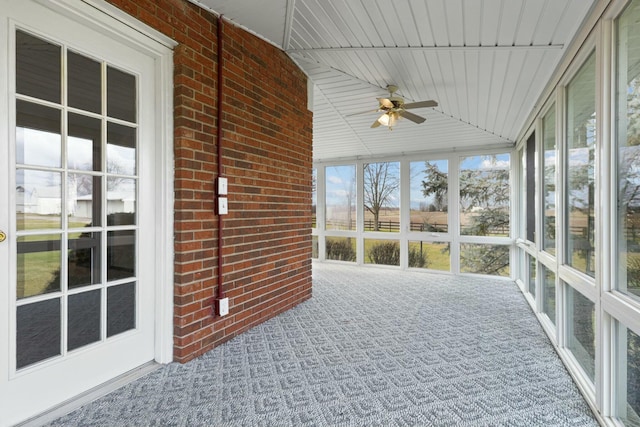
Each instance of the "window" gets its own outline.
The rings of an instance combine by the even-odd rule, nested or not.
[[[381,162],[364,164],[363,192],[364,198],[364,231],[375,231],[400,232],[400,179],[399,174],[400,168],[398,162]]]
[[[399,266],[400,264],[400,249],[399,242],[395,240],[364,239],[365,260],[365,264],[377,264]]]
[[[472,273],[504,276],[508,277],[510,273],[510,247],[506,244],[494,244],[497,240],[510,236],[510,154],[505,154],[488,155],[465,157],[461,158],[459,174],[459,224],[461,236],[482,236],[487,238],[487,243],[468,242],[460,244],[460,271],[464,273]]]
[[[312,236],[312,258],[317,259],[319,258],[319,245],[318,236]]]
[[[537,263],[535,257],[527,254],[526,257],[528,260],[528,291],[535,299],[536,291],[536,265]]]
[[[477,244],[471,243],[464,243],[460,245],[460,271],[464,273],[473,273],[509,277],[510,273],[509,256],[510,249],[509,246],[503,245]]]
[[[326,248],[326,252],[325,256],[327,260],[334,260],[356,262],[356,239],[349,237],[327,237],[325,242]]]
[[[566,264],[595,278],[595,150],[596,140],[595,93],[595,52],[590,56],[566,88],[567,106],[567,123],[566,127],[567,137],[567,152],[565,164],[565,168],[567,175],[567,184],[565,202],[567,215],[566,254]]]
[[[317,228],[317,168],[313,168],[312,173],[312,228]]]
[[[356,230],[356,170],[355,165],[345,165],[343,166],[330,166],[326,168],[326,194],[325,203],[326,215],[325,228],[328,230]]]
[[[409,241],[408,264],[409,268],[424,268],[442,271],[450,271],[450,244],[446,242],[416,241]]]
[[[640,426],[640,336],[617,321],[615,325],[616,333],[616,343],[615,347],[617,364],[616,369],[616,382],[615,386],[616,390],[615,397],[617,401],[616,408],[617,414],[627,426]]]
[[[498,154],[500,155],[465,157],[461,161],[459,178],[460,220],[460,234],[478,236],[499,236],[508,237],[510,233],[510,211],[509,154]]]
[[[543,212],[542,218],[543,222],[542,227],[542,249],[551,254],[555,254],[556,232],[555,233],[556,215],[556,204],[555,200],[556,190],[556,155],[555,120],[556,109],[553,105],[545,115],[542,122],[543,134],[543,151],[544,155],[542,172],[543,190],[542,200]]]
[[[633,296],[640,297],[640,51],[636,48],[640,43],[640,3],[636,1],[631,4],[617,22],[618,43],[617,48],[617,116],[616,128],[617,150],[618,216],[617,220],[618,260],[618,290]]]
[[[535,146],[535,134],[532,134],[528,139],[526,145],[526,208],[526,239],[531,242],[535,242],[535,179],[536,174],[535,165],[536,165],[535,158],[536,151]]]
[[[594,382],[595,372],[595,304],[571,287],[565,284],[567,291],[567,302],[566,306],[567,320],[567,346],[590,380]]]
[[[435,161],[411,162],[410,167],[411,174],[410,191],[410,231],[440,232],[444,233],[448,232],[448,160],[437,160]]]
[[[556,317],[555,313],[556,309],[556,295],[555,286],[556,276],[553,271],[544,266],[541,266],[541,274],[540,274],[542,282],[542,310],[555,326],[556,322]]]

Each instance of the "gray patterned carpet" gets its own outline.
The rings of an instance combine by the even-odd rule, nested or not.
[[[316,263],[313,268],[315,297],[292,310],[257,327],[196,360],[184,365],[170,364],[50,424],[56,426],[526,426],[598,426],[592,415],[515,284],[487,279]]]

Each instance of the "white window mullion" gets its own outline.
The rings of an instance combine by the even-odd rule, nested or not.
[[[318,242],[318,259],[322,261],[326,260],[326,231],[325,223],[326,217],[326,185],[325,181],[326,177],[325,165],[316,166],[316,194],[317,198],[316,209],[316,227]]]
[[[360,265],[364,265],[365,261],[364,244],[364,239],[363,235],[364,231],[364,162],[360,161],[355,163],[356,173],[356,230],[356,264]]]
[[[612,132],[611,120],[614,102],[612,89],[615,83],[612,78],[613,62],[613,26],[611,20],[603,20],[597,28],[599,32],[596,45],[596,145],[595,168],[595,200],[596,234],[595,238],[596,262],[595,286],[597,290],[595,340],[596,349],[595,358],[595,380],[596,406],[606,414],[610,413],[613,379],[611,362],[612,346],[611,323],[602,306],[602,298],[603,292],[610,290],[616,264],[612,264],[607,260],[611,260],[613,234],[612,225],[614,223],[612,213],[612,195],[617,193],[614,176],[615,172],[612,162],[612,147],[616,147]]]
[[[68,256],[69,250],[68,243],[69,239],[68,206],[67,194],[68,188],[68,172],[67,168],[68,162],[67,142],[68,138],[68,77],[68,47],[63,45],[61,51],[62,55],[61,66],[61,92],[62,107],[61,112],[61,182],[60,196],[61,206],[61,226],[62,228],[60,246],[61,256],[60,275],[61,305],[61,355],[66,356],[68,347],[68,300],[69,296],[68,281]]]
[[[399,241],[400,249],[400,269],[407,269],[409,262],[409,244],[408,233],[410,233],[410,223],[411,219],[410,212],[410,177],[411,179],[410,163],[406,158],[400,161],[400,217]]]
[[[556,192],[555,196],[556,208],[556,221],[555,225],[556,245],[556,278],[557,286],[556,290],[557,300],[557,343],[559,347],[566,347],[567,344],[566,339],[568,330],[567,321],[569,317],[566,308],[567,306],[566,287],[560,279],[560,270],[565,258],[565,229],[566,207],[564,203],[567,171],[565,167],[566,149],[566,88],[561,86],[556,92],[556,151],[557,155],[556,166]]]
[[[449,159],[448,172],[448,215],[449,225],[448,229],[451,237],[450,252],[451,273],[456,274],[460,274],[460,217],[459,212],[460,208],[459,193],[459,169],[461,157],[454,153]]]

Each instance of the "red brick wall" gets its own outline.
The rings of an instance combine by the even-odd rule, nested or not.
[[[224,216],[223,237],[223,282],[230,305],[230,314],[222,318],[214,317],[213,305],[218,281],[218,221],[214,208],[217,167],[216,145],[217,119],[217,17],[186,1],[180,0],[108,0],[113,4],[178,42],[174,52],[175,205],[174,354],[175,361],[186,362],[225,341],[311,297],[311,233],[312,114],[307,110],[306,77],[282,51],[229,23],[224,23],[223,45],[224,49],[222,139],[224,176],[229,179],[229,215]]]

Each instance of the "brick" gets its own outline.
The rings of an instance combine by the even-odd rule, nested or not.
[[[229,23],[224,24],[223,135],[222,143],[223,159],[217,159],[217,60],[217,17],[186,0],[107,0],[118,7],[180,43],[174,49],[174,231],[175,236],[174,249],[174,360],[186,362],[311,297],[311,215],[312,115],[306,108],[306,77],[286,55],[272,45]],[[231,211],[224,219],[222,251],[217,246],[218,218],[215,214],[215,181],[219,160],[222,164],[225,177],[229,178],[229,202]],[[213,317],[213,304],[220,273],[227,293],[231,300],[230,315],[222,319]],[[224,262],[222,273],[218,271],[218,252],[222,252]],[[282,99],[295,108],[283,108]]]

